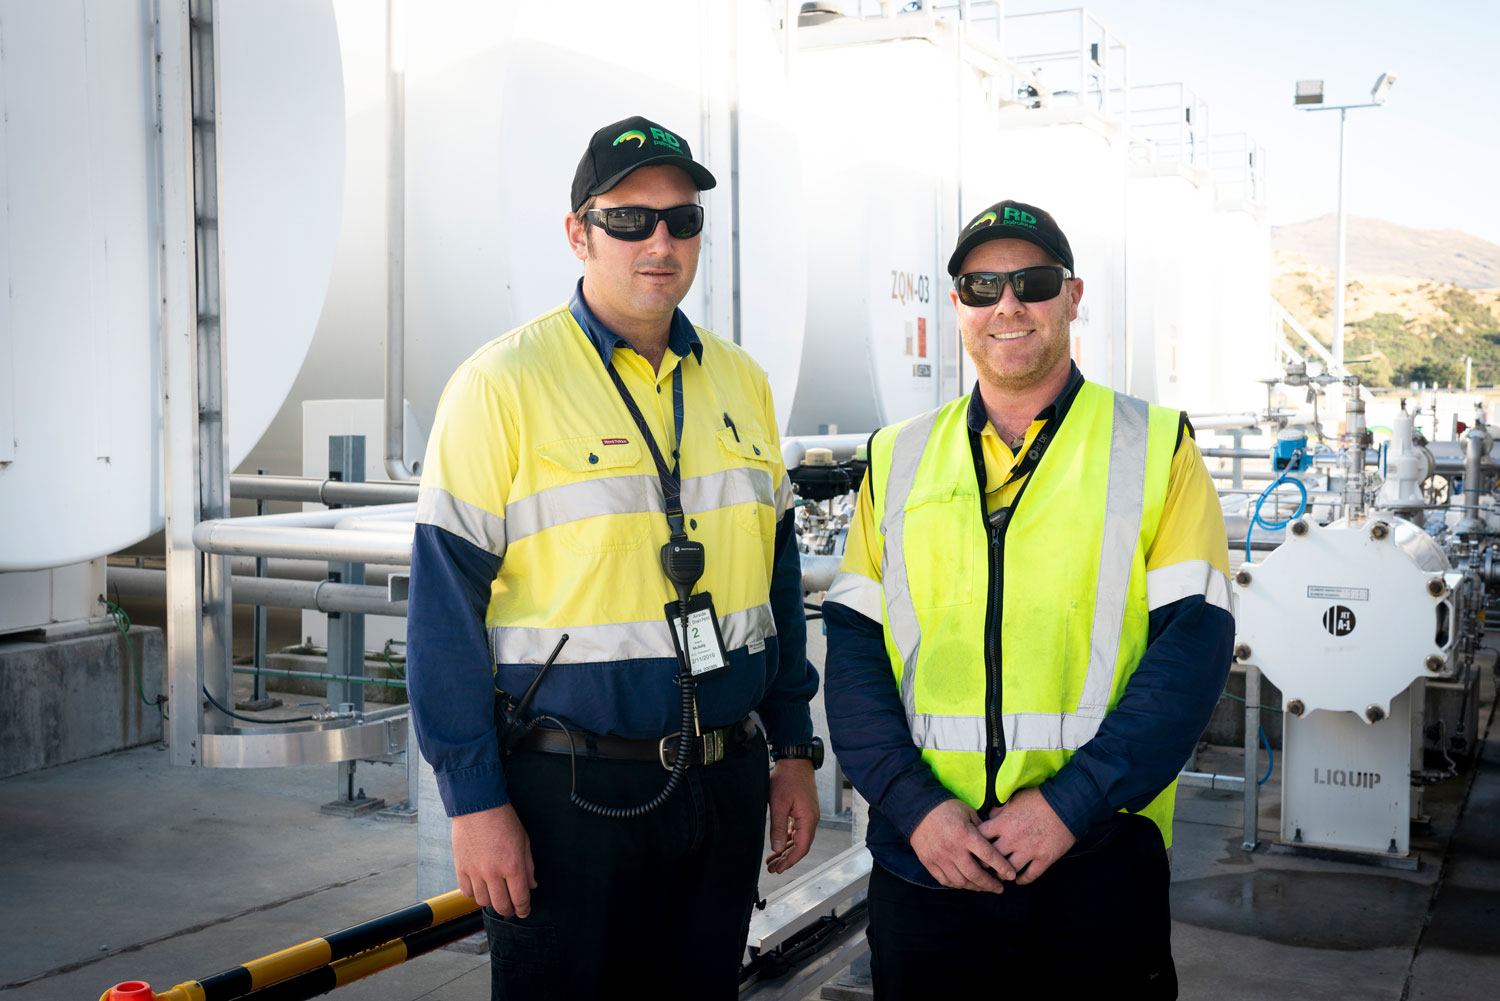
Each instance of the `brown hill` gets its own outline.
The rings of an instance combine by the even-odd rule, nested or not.
[[[1476,380],[1484,384],[1500,384],[1500,289],[1468,289],[1422,276],[1365,276],[1351,277],[1346,292],[1346,356],[1370,385],[1404,385],[1411,381],[1442,381],[1461,378],[1465,358],[1474,358]],[[1331,343],[1333,288],[1332,268],[1315,266],[1301,254],[1280,250],[1273,252],[1272,296],[1325,346]]]
[[[1348,277],[1364,279],[1394,278],[1409,282],[1410,276],[1469,289],[1489,289],[1500,287],[1500,246],[1460,231],[1414,229],[1379,220],[1349,216],[1346,246]],[[1272,250],[1302,257],[1315,268],[1334,269],[1336,222],[1333,213],[1316,219],[1272,229]]]

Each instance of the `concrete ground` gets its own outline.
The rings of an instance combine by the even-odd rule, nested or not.
[[[0,780],[0,883],[6,902],[0,924],[0,993],[17,1001],[93,999],[117,981],[142,978],[159,990],[397,909],[416,900],[416,826],[367,817],[348,819],[321,814],[318,807],[335,797],[335,766],[239,771],[172,768],[159,748],[148,746]],[[1179,797],[1174,855],[1174,946],[1184,999],[1494,998],[1500,981],[1500,736],[1492,729],[1475,771],[1427,790],[1431,832],[1412,839],[1422,864],[1412,872],[1259,851],[1242,853],[1240,794],[1186,788]],[[485,955],[441,950],[346,988],[340,996],[378,1001],[484,998],[489,987]],[[405,799],[405,770],[387,765],[360,766],[357,782],[370,794],[395,802]],[[1261,788],[1261,839],[1274,840],[1279,812],[1279,774]],[[1213,747],[1200,754],[1200,770],[1238,773],[1238,751]],[[816,854],[826,859],[848,845],[847,831],[820,831]],[[1484,720],[1492,716],[1494,681],[1486,675]]]

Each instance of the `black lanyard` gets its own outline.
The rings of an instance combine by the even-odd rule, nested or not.
[[[1023,477],[1027,478],[1009,505],[986,515],[987,475],[982,446],[982,433],[968,429],[972,457],[979,489],[981,514],[985,514],[986,522],[995,527],[1001,527],[1018,504],[1029,480],[1029,476],[1036,468],[1056,432],[1059,421],[1055,408],[1053,416],[1049,417],[1030,445],[1027,451],[1011,469],[999,489]]]
[[[670,534],[673,539],[685,538],[684,513],[681,502],[680,455],[684,425],[684,407],[681,374],[683,362],[680,358],[673,374],[673,399],[676,446],[673,452],[673,465],[669,468],[639,408],[612,364],[605,366],[620,396],[644,438],[657,468],[663,494]]]

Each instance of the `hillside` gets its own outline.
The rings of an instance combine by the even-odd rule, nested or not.
[[[1350,219],[1349,260],[1345,312],[1345,357],[1370,385],[1406,385],[1414,381],[1462,386],[1466,358],[1473,357],[1475,385],[1500,383],[1500,247],[1460,232],[1415,230],[1375,220]],[[1325,345],[1331,343],[1333,288],[1333,220],[1327,217],[1273,230],[1272,292],[1276,299]]]
[[[1347,221],[1347,267],[1350,275],[1367,278],[1420,276],[1427,279],[1468,289],[1500,288],[1500,246],[1456,230],[1420,230],[1383,221],[1351,216]],[[1272,229],[1272,249],[1302,256],[1314,266],[1334,269],[1336,221],[1331,213],[1316,219]]]

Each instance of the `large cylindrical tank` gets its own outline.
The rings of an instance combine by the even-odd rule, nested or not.
[[[1214,305],[1217,310],[1219,357],[1209,408],[1227,412],[1257,409],[1266,406],[1266,388],[1256,380],[1281,375],[1275,352],[1276,333],[1270,310],[1270,226],[1265,207],[1231,202],[1215,213],[1211,229],[1212,254],[1209,259],[1213,281]]]
[[[855,37],[844,44],[802,48],[795,61],[804,165],[803,186],[809,244],[807,330],[791,423],[792,433],[866,432],[926,410],[957,394],[957,342],[945,268],[958,218],[955,121],[961,77],[951,30],[936,36],[867,43]],[[817,28],[804,28],[803,46],[818,39]]]
[[[158,157],[183,153],[158,150],[154,23],[158,5],[139,0],[69,4],[4,3],[4,128],[0,143],[0,280],[10,293],[0,316],[0,571],[51,567],[95,558],[141,540],[163,525],[165,458],[162,450],[161,337],[162,182]],[[337,37],[331,3],[294,0],[223,0],[216,7],[220,132],[220,212],[228,377],[226,445],[230,463],[242,462],[285,397],[312,336],[332,261],[343,167],[343,101]]]
[[[1127,277],[1132,363],[1128,390],[1135,395],[1163,405],[1188,410],[1227,409],[1211,402],[1222,377],[1218,364],[1218,308],[1213,299],[1216,266],[1209,249],[1215,244],[1214,188],[1206,173],[1176,170],[1166,164],[1139,164],[1129,184],[1130,239],[1128,244]]]
[[[561,4],[497,4],[441,0],[405,5],[405,27],[398,25],[406,99],[405,184],[405,393],[421,425],[429,426],[448,376],[480,345],[568,300],[582,269],[563,236],[570,186],[579,158],[595,129],[637,113],[679,132],[719,182],[702,196],[707,216],[696,282],[681,307],[691,320],[726,338],[737,338],[767,371],[782,425],[788,416],[801,346],[806,283],[797,134],[790,126],[781,7],[762,0],[725,4],[678,0],[631,4],[591,0]],[[382,394],[386,272],[385,16],[382,5],[348,1],[337,6],[348,68],[350,158],[343,231],[327,307],[294,389],[247,466],[300,469],[301,401],[311,399],[377,398]]]
[[[1068,238],[1074,256],[1076,276],[1083,280],[1084,289],[1077,317],[1072,326],[1072,357],[1088,379],[1115,388],[1125,389],[1126,353],[1126,293],[1125,280],[1128,166],[1123,133],[1111,127],[1106,120],[1091,118],[1077,122],[1059,121],[1039,111],[1016,110],[998,115],[997,151],[986,170],[965,174],[965,209],[976,213],[986,205],[1008,197],[1048,210]]]

